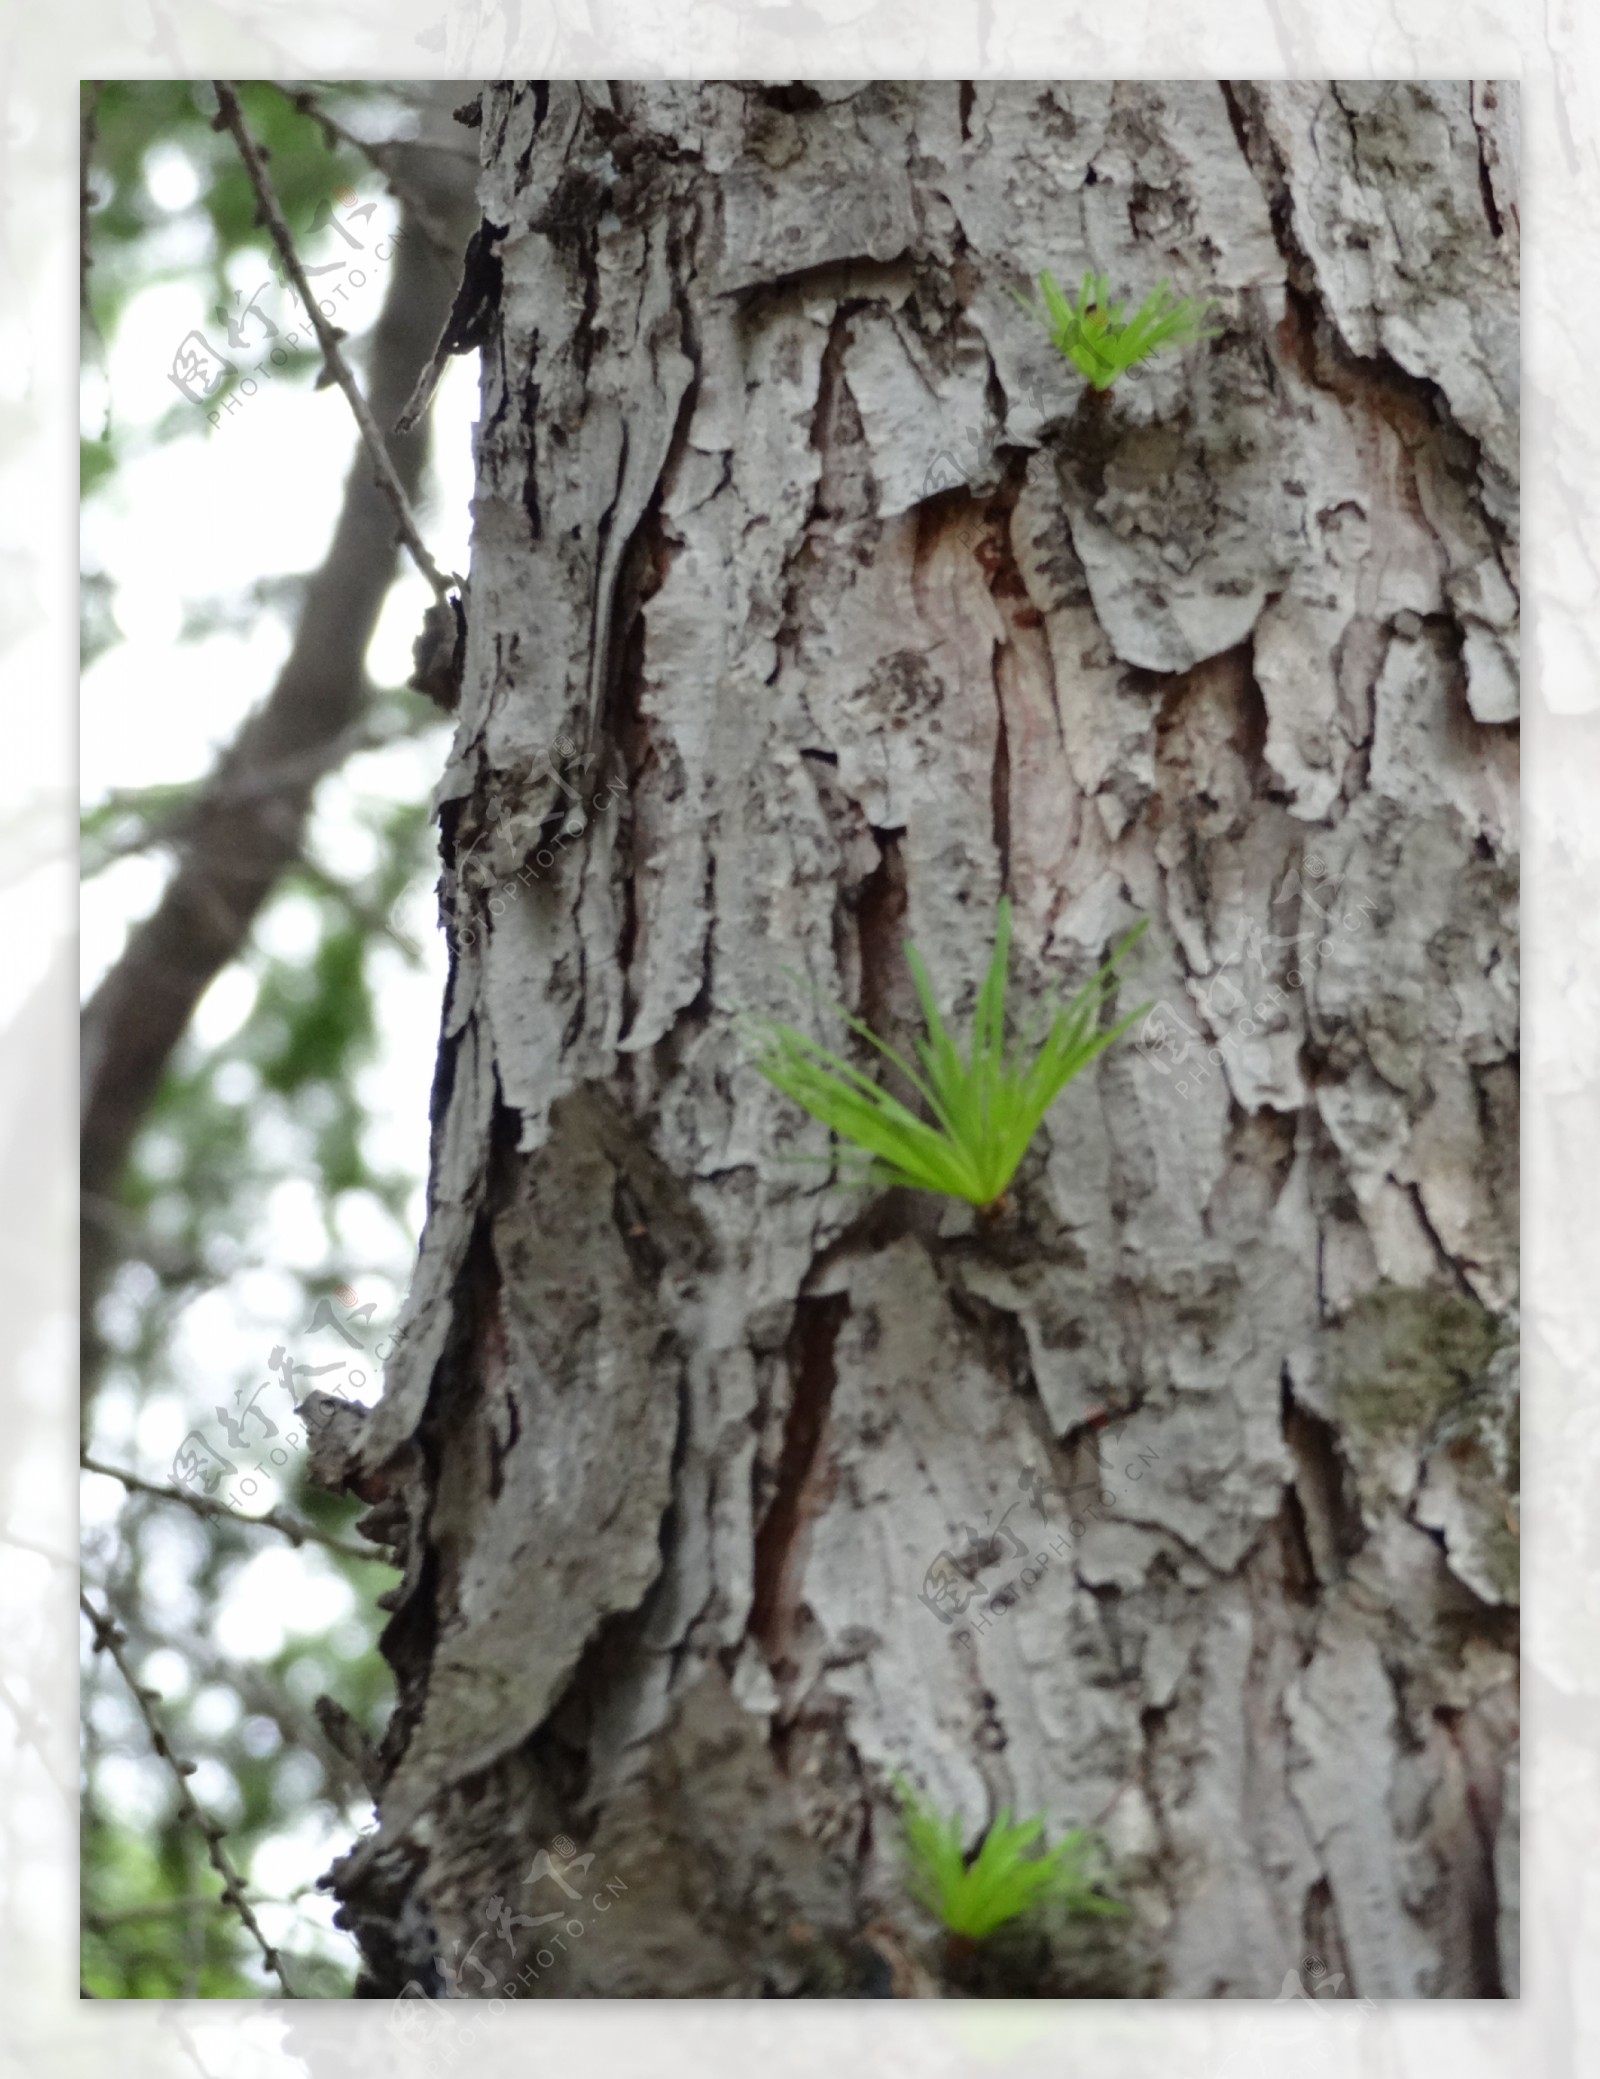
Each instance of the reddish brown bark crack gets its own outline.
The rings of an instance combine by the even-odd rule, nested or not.
[[[799,1299],[788,1346],[791,1396],[772,1497],[756,1535],[750,1633],[760,1642],[775,1673],[781,1676],[788,1662],[798,1612],[806,1528],[824,1501],[827,1470],[823,1442],[836,1379],[834,1345],[850,1304],[845,1293]]]

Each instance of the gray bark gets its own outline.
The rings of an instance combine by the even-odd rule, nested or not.
[[[400,1347],[356,1454],[406,1567],[386,1645],[400,1683],[378,1831],[338,1868],[337,1886],[369,1962],[364,1990],[607,1996],[950,1991],[1275,1996],[1308,1954],[1352,1995],[1498,1996],[1514,1988],[1515,1517],[1516,90],[1499,84],[948,84],[503,86],[485,96],[483,202],[503,271],[484,375],[465,694],[440,801],[452,965],[441,1038],[429,1217]],[[827,1140],[751,1071],[741,1012],[826,1022],[812,989],[904,1043],[915,1011],[900,945],[909,936],[959,1013],[970,1007],[1003,891],[1017,908],[1014,991],[1035,1010],[1086,976],[1137,917],[1151,918],[1122,999],[1158,1008],[1057,1103],[998,1222],[917,1194],[866,1195],[783,1159]],[[977,1832],[1000,1806],[1102,1828],[1131,1917],[947,1956],[906,1898],[888,1779],[900,1770]],[[1219,297],[1223,334],[1093,398],[1011,298],[1042,268]],[[529,1974],[537,1939],[493,1918],[562,1904],[529,1864],[558,1835],[592,1857],[569,1945]],[[932,1562],[984,1549],[978,1599],[949,1624],[923,1597]],[[553,770],[590,805],[574,834]]]

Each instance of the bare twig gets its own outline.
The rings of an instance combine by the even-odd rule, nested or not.
[[[318,1710],[302,1708],[284,1687],[257,1664],[235,1659],[219,1651],[201,1634],[168,1621],[158,1632],[141,1614],[129,1616],[128,1625],[139,1643],[175,1651],[198,1680],[222,1685],[233,1691],[248,1712],[268,1719],[277,1727],[286,1747],[296,1748],[316,1756],[324,1771],[326,1795],[339,1805],[369,1807],[375,1800],[359,1764],[351,1759],[329,1733]],[[292,1896],[280,1903],[295,1903]]]
[[[380,1549],[358,1547],[276,1507],[259,1516],[248,1516],[208,1497],[176,1487],[151,1482],[127,1470],[106,1464],[83,1452],[79,1457],[83,1469],[118,1480],[127,1490],[184,1506],[203,1518],[224,1520],[246,1527],[265,1527],[284,1535],[296,1548],[309,1541],[348,1557],[370,1563],[383,1563]]]
[[[415,187],[392,169],[393,145],[363,139],[330,114],[310,91],[274,81],[269,83],[299,112],[319,126],[329,151],[338,141],[360,154],[382,175],[389,189],[439,256],[452,270],[460,265],[461,248],[440,225]]]
[[[268,179],[261,153],[247,126],[236,94],[230,82],[213,81],[219,100],[217,127],[228,129],[236,143],[257,200],[261,215],[316,333],[328,369],[347,397],[379,482],[396,515],[402,541],[437,597],[443,599],[463,580],[443,575],[423,542],[406,495],[369,406],[341,354],[334,330],[321,312]]]
[[[268,1942],[245,1895],[242,1880],[222,1844],[226,1830],[199,1805],[187,1783],[197,1764],[176,1757],[152,1705],[153,1692],[140,1684],[124,1652],[126,1635],[110,1616],[98,1612],[80,1588],[80,1608],[92,1627],[96,1652],[107,1652],[120,1672],[146,1724],[155,1752],[171,1770],[186,1817],[197,1827],[206,1843],[208,1859],[223,1881],[222,1900],[232,1907],[255,1941],[269,1970],[277,1977],[286,1997],[296,1997],[278,1950]]]

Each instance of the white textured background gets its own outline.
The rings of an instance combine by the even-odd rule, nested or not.
[[[1362,0],[1232,0],[1206,8],[1140,0],[1091,9],[1078,0],[784,0],[771,7],[632,0],[392,0],[379,11],[332,0],[88,0],[84,5],[8,9],[0,29],[0,1025],[0,1365],[6,1421],[0,1448],[0,2071],[34,2074],[392,2075],[578,2073],[700,2074],[715,2060],[774,2079],[831,2068],[914,2075],[1086,2072],[1205,2079],[1600,2074],[1600,1419],[1600,1225],[1589,1184],[1600,1177],[1600,689],[1593,487],[1600,479],[1600,397],[1589,343],[1600,334],[1595,52],[1600,12],[1575,0],[1413,0],[1405,8]],[[1534,1038],[1526,1104],[1526,1714],[1523,2002],[1386,2005],[803,2003],[785,2020],[773,2004],[452,2008],[427,2053],[408,2061],[368,2003],[82,2003],[76,1999],[76,1691],[73,1216],[71,763],[74,756],[77,78],[243,76],[632,76],[1521,77],[1523,152],[1527,831],[1526,1022]]]

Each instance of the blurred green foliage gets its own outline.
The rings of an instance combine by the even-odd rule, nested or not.
[[[235,292],[229,278],[229,262],[248,251],[274,276],[280,265],[231,137],[212,128],[217,96],[207,81],[106,81],[82,86],[88,203],[86,359],[94,359],[93,341],[112,336],[131,296],[164,280],[200,278],[205,284],[207,306],[227,305]],[[237,93],[250,131],[266,151],[272,184],[291,230],[302,240],[349,187],[379,188],[382,181],[359,150],[335,141],[331,146],[322,127],[268,82],[241,82]],[[342,123],[356,109],[395,104],[393,91],[368,83],[343,82],[314,87],[320,103]],[[152,167],[176,151],[193,169],[197,191],[194,201],[180,210],[165,208],[152,191]],[[112,411],[102,434],[82,442],[81,487],[86,495],[114,469],[119,429]],[[191,429],[192,413],[178,400],[156,433],[158,440]],[[315,352],[297,354],[284,375],[309,377],[320,361]]]
[[[366,1114],[358,1089],[359,1072],[372,1058],[376,1032],[372,955],[386,943],[413,961],[418,950],[388,921],[393,906],[429,864],[433,842],[425,803],[359,806],[358,812],[382,842],[376,864],[366,875],[336,879],[303,861],[282,878],[242,966],[257,986],[253,1006],[236,1036],[208,1050],[190,1034],[182,1042],[134,1149],[121,1199],[128,1212],[143,1216],[159,1206],[163,1243],[205,1283],[225,1276],[262,1217],[264,1197],[285,1173],[311,1174],[330,1208],[343,1191],[368,1191],[402,1224],[414,1177],[372,1168],[360,1150]],[[269,954],[260,947],[282,910],[291,906],[312,946],[303,958]]]
[[[319,856],[314,838],[274,891],[229,982],[248,1011],[220,1045],[186,1035],[137,1138],[113,1208],[122,1260],[100,1315],[107,1373],[84,1383],[142,1411],[179,1392],[176,1348],[188,1309],[255,1262],[272,1195],[287,1181],[311,1185],[331,1244],[328,1261],[297,1276],[301,1302],[276,1335],[296,1352],[317,1301],[370,1266],[333,1262],[345,1194],[381,1208],[393,1237],[389,1264],[405,1266],[415,1245],[406,1207],[419,1179],[376,1160],[361,1080],[377,1052],[384,964],[422,957],[394,922],[395,905],[434,868],[427,803],[362,792],[360,761],[339,776],[343,843],[337,872]],[[327,1743],[312,1707],[326,1691],[376,1738],[392,1695],[371,1612],[393,1571],[309,1545],[293,1556],[296,1568],[349,1583],[349,1611],[317,1629],[290,1630],[274,1657],[239,1665],[217,1646],[212,1618],[248,1569],[284,1542],[270,1531],[202,1521],[177,1504],[130,1493],[113,1526],[89,1537],[85,1580],[127,1630],[135,1666],[155,1658],[156,1709],[178,1755],[199,1764],[190,1787],[227,1829],[227,1847],[259,1912],[271,1896],[249,1874],[255,1853],[306,1833],[343,1843],[371,1817],[360,1774]],[[142,290],[175,277],[199,281],[207,308],[232,298],[229,268],[246,249],[272,259],[230,137],[210,127],[216,99],[207,83],[148,81],[85,86],[89,205],[84,355],[89,381],[80,477],[85,504],[116,492],[120,472],[153,445],[208,436],[203,414],[181,401],[154,425],[124,425],[105,386],[103,349]],[[85,1649],[82,1831],[83,1985],[98,1997],[257,1997],[268,1988],[255,1944],[232,1911],[116,1667]],[[384,181],[354,149],[330,149],[320,128],[269,84],[243,83],[240,98],[297,236],[352,185],[374,197]],[[82,827],[85,877],[173,845],[198,791],[188,782],[121,791],[87,806]],[[235,600],[187,602],[182,642],[296,607],[297,581],[268,577]],[[356,1960],[304,1925],[282,1943],[296,1992],[313,1997],[348,1997]],[[436,708],[407,689],[379,689],[368,706],[364,742],[376,751],[440,725]],[[314,88],[327,113],[377,134],[387,112],[405,116],[402,89],[345,83]],[[362,1507],[306,1487],[297,1458],[275,1499],[326,1533],[349,1539]],[[82,651],[85,669],[118,639],[106,572],[84,573]],[[157,202],[149,172],[178,153],[193,167],[193,201],[175,210]],[[367,1323],[367,1350],[391,1324],[382,1317]],[[129,1465],[129,1450],[96,1446],[96,1455]],[[305,356],[298,377],[309,387],[317,359]],[[241,1381],[218,1379],[219,1400]]]
[[[388,1704],[387,1669],[374,1652],[351,1653],[341,1622],[296,1638],[270,1659],[236,1670],[198,1639],[190,1644],[191,1681],[180,1695],[165,1695],[155,1707],[179,1757],[203,1763],[193,1780],[203,1804],[227,1825],[226,1847],[236,1866],[247,1872],[256,1849],[319,1808],[352,1829],[369,1815],[346,1771],[320,1751],[309,1700],[330,1692],[361,1722],[371,1723]],[[96,1997],[254,1997],[264,1990],[258,1951],[236,1916],[221,1900],[221,1883],[195,1830],[181,1819],[172,1791],[152,1819],[131,1825],[90,1792],[81,1834],[83,1929],[80,1965],[83,1986]],[[85,1739],[91,1775],[106,1755],[148,1746],[148,1733],[118,1693],[119,1677],[108,1667],[99,1670]],[[226,1592],[227,1579],[262,1546],[262,1535],[223,1526],[211,1533],[193,1584],[208,1604]],[[289,1936],[283,1947],[292,1982],[300,1997],[347,1997],[352,1971]],[[325,1555],[327,1565],[350,1570],[367,1602],[394,1578],[388,1570]],[[126,1606],[117,1613],[137,1641],[144,1627]],[[96,1714],[126,1728],[109,1739],[95,1724]],[[134,1547],[146,1543],[137,1520],[122,1527]],[[357,1508],[332,1501],[344,1530]],[[146,1524],[161,1505],[139,1503]],[[111,1710],[97,1714],[92,1706],[103,1695]],[[249,1887],[259,1908],[261,1888]]]
[[[237,295],[229,273],[243,254],[259,262],[263,280],[281,276],[279,256],[256,216],[255,198],[230,136],[212,128],[217,96],[208,81],[104,81],[81,85],[85,250],[82,261],[84,370],[103,370],[105,342],[115,336],[133,297],[167,280],[197,282],[212,318],[205,330],[220,348],[225,332],[215,318]],[[267,152],[269,175],[290,228],[302,245],[352,187],[369,196],[383,192],[384,179],[357,148],[329,139],[323,127],[269,82],[242,82],[237,86],[246,121]],[[86,502],[114,483],[119,465],[151,446],[210,433],[204,414],[174,391],[172,405],[154,426],[131,428],[120,419],[108,388],[86,391],[85,423],[80,435],[80,499]],[[369,82],[310,83],[318,104],[343,127],[356,112],[368,121],[405,108],[395,90]],[[120,636],[103,598],[104,573],[86,570],[80,657],[85,666]],[[176,156],[192,171],[193,199],[179,208],[167,207],[153,192],[159,170]],[[274,380],[309,388],[321,367],[321,355],[297,346],[274,372]],[[223,405],[247,374],[233,365],[210,401]]]
[[[230,1523],[204,1524],[149,1496],[132,1496],[121,1517],[114,1610],[176,1757],[199,1764],[190,1784],[202,1805],[226,1826],[226,1851],[245,1874],[259,1848],[309,1821],[348,1835],[370,1818],[370,1802],[354,1769],[327,1745],[314,1716],[316,1697],[331,1694],[368,1733],[375,1733],[392,1698],[387,1668],[373,1648],[365,1613],[394,1577],[390,1569],[309,1546],[306,1568],[342,1573],[355,1591],[355,1614],[287,1637],[277,1654],[236,1664],[209,1639],[206,1621],[238,1577],[275,1539]],[[182,1817],[174,1785],[154,1762],[144,1772],[156,1795],[133,1817],[114,1774],[104,1795],[107,1763],[150,1753],[150,1734],[115,1668],[101,1656],[85,1667],[85,1801],[80,1848],[83,1919],[81,1981],[97,1997],[249,1997],[265,1989],[258,1950],[222,1894],[201,1838]],[[348,1997],[353,1970],[293,1933],[282,1944],[296,1993],[308,1997]],[[287,1499],[316,1528],[348,1538],[361,1506],[299,1483]],[[176,1598],[146,1576],[170,1583],[175,1567],[184,1573],[184,1593]],[[269,1894],[249,1884],[257,1910]]]

